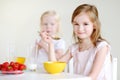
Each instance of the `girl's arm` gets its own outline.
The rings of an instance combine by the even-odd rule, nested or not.
[[[48,54],[48,46],[46,42],[42,40],[40,40],[37,44],[39,49],[43,48]]]
[[[106,46],[104,47],[97,52],[95,58],[94,63],[93,61],[93,65],[91,71],[88,76],[89,76],[93,79],[91,80],[97,80],[95,79],[99,76],[98,75],[100,72],[102,68],[107,54],[108,50],[108,46]]]
[[[62,56],[57,59],[56,55],[57,57],[58,55],[57,56],[55,52],[54,53],[54,48],[53,44],[52,44],[48,46],[51,46],[49,48],[50,52],[49,56],[51,61],[55,61],[66,62],[66,63],[71,59],[72,55],[71,55],[69,50],[67,50],[67,52],[63,55],[61,55]],[[60,50],[59,55],[61,54],[61,52]],[[58,54],[58,53],[57,53],[57,54]]]
[[[48,53],[49,57],[48,55],[50,61],[57,61],[55,53],[54,44],[53,43],[49,43],[48,45],[49,47],[48,46],[49,50],[48,48],[49,51],[49,55]]]
[[[52,40],[53,40],[51,36],[47,35],[47,33],[46,32],[42,32],[41,35],[41,36],[43,40],[44,41],[49,45],[45,47],[44,46],[44,50],[45,48],[48,53],[48,56],[50,61],[59,61],[59,60],[63,61],[68,62],[68,61],[71,57],[70,51],[67,51],[67,55],[65,55],[65,56],[61,58],[62,54],[63,56],[64,51],[59,49],[60,50],[56,50],[55,52],[54,45],[52,42]],[[48,49],[46,49],[46,48],[47,48]]]
[[[56,55],[55,55],[57,60],[58,60],[63,56],[64,52],[64,50],[62,49],[59,49],[55,50]]]
[[[52,42],[52,37],[51,39],[49,35],[48,37],[48,33],[45,31],[41,31],[40,34],[41,40],[38,42],[37,43],[39,49],[43,48],[48,54],[49,52],[48,47],[49,49],[48,43],[51,42]]]
[[[57,60],[60,61],[68,63],[69,61],[72,57],[72,56],[69,49],[68,49],[66,53],[60,58]]]

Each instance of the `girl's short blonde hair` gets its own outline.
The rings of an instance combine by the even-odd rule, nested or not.
[[[49,11],[45,11],[41,16],[40,19],[40,23],[42,23],[42,21],[45,15],[54,16],[56,20],[56,21],[58,24],[57,34],[58,32],[59,34],[60,26],[60,18],[59,14],[55,13],[57,12],[53,10]]]

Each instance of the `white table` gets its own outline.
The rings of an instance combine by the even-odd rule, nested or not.
[[[45,73],[31,72],[25,72],[21,74],[0,74],[0,80],[90,80],[90,78],[88,77],[78,75],[67,73],[52,74]]]

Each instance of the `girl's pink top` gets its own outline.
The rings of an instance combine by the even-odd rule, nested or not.
[[[98,42],[96,47],[89,48],[88,50],[80,51],[82,52],[78,51],[78,44],[73,44],[69,49],[73,57],[74,72],[74,73],[87,76],[89,74],[92,67],[93,63],[95,59],[95,55],[97,54],[97,50],[98,51],[105,46],[108,46],[109,48],[108,52],[107,53],[106,60],[105,58],[104,64],[97,78],[97,80],[110,80],[112,79],[111,64],[110,48],[110,46],[107,42],[103,41],[102,42]]]

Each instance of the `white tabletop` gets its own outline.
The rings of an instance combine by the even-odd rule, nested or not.
[[[31,72],[25,72],[21,74],[0,74],[0,80],[90,80],[90,78],[88,77],[78,75],[67,73],[52,74],[45,73]]]

